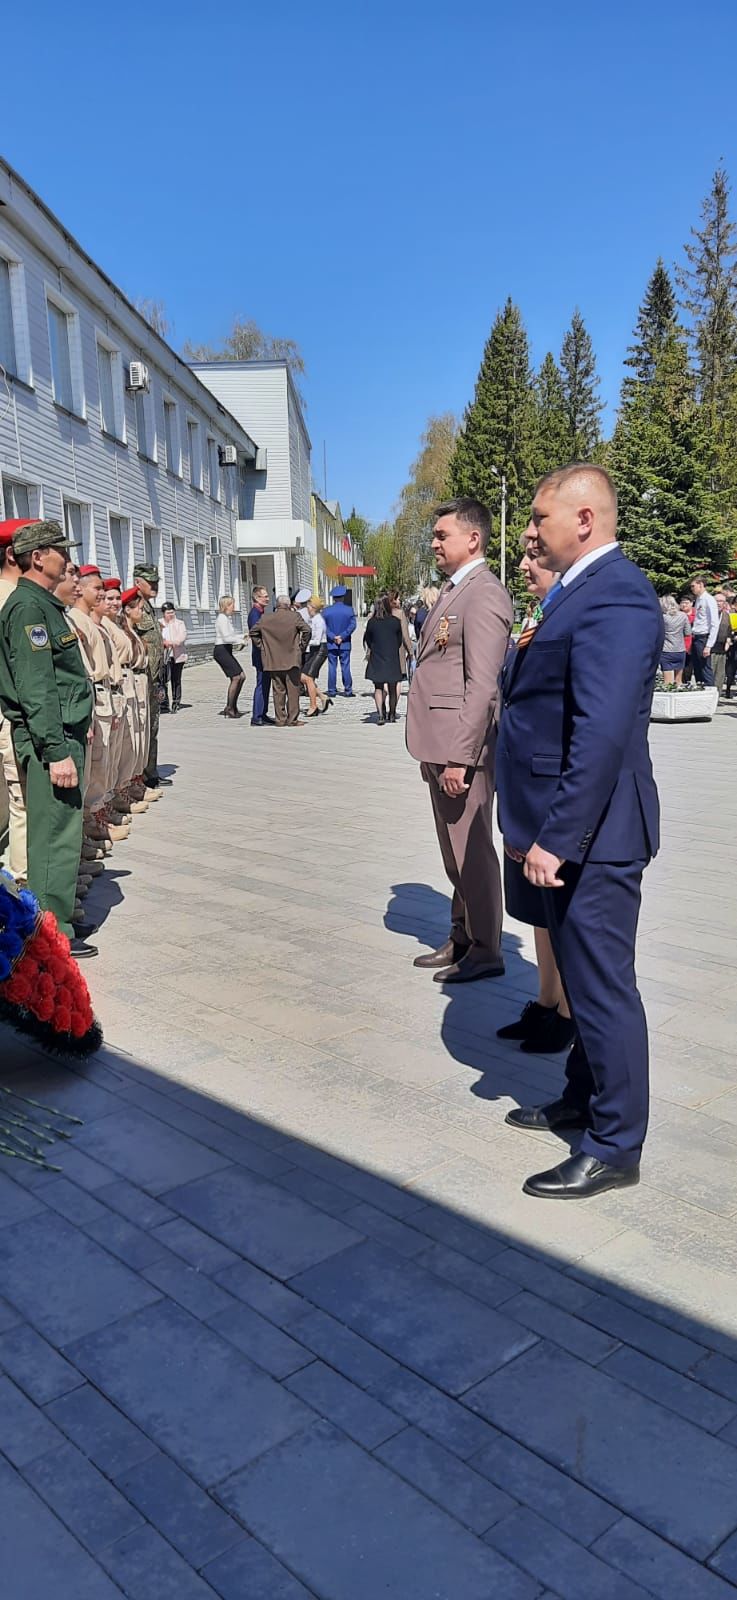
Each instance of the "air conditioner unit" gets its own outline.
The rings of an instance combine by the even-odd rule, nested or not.
[[[129,373],[128,388],[132,391],[149,391],[150,385],[150,379],[148,369],[144,363],[139,361],[131,361],[129,367]]]
[[[210,556],[213,557],[220,556],[222,552],[222,544],[220,536],[216,535],[211,535],[209,541],[209,546]]]
[[[254,466],[256,471],[265,471],[267,468],[267,447],[261,447],[256,449],[256,454]]]
[[[237,448],[233,445],[229,444],[224,446],[219,446],[218,452],[219,464],[222,466],[233,466],[237,465]]]

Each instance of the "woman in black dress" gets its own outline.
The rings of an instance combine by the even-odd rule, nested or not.
[[[389,596],[384,596],[376,601],[373,615],[369,618],[364,635],[364,644],[368,652],[366,675],[374,685],[374,693],[379,725],[396,721],[396,712],[398,689],[402,674],[400,660],[400,649],[402,645],[402,626],[399,618],[392,614],[392,604]],[[388,715],[386,699],[388,693]]]

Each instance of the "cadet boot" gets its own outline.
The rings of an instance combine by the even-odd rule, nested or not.
[[[97,861],[101,861],[104,857],[105,852],[101,844],[94,841],[88,841],[85,835],[81,854],[82,860],[91,863]]]
[[[155,802],[161,799],[163,791],[157,787],[145,788],[145,799],[149,802]]]
[[[101,875],[105,869],[102,861],[95,860],[82,862],[81,875],[91,880]]]

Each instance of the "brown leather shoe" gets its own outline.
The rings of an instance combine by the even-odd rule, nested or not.
[[[494,962],[474,956],[469,949],[462,957],[444,970],[435,973],[433,981],[440,984],[457,984],[471,982],[486,978],[493,978],[505,975],[505,969],[503,961]]]
[[[431,969],[446,968],[461,960],[470,946],[458,943],[451,936],[442,946],[437,949],[418,956],[413,961],[413,967],[427,970]]]

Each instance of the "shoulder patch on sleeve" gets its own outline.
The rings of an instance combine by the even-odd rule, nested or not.
[[[50,647],[49,636],[47,629],[43,624],[35,624],[33,625],[26,625],[24,630],[28,637],[32,649],[37,650],[45,649]]]

